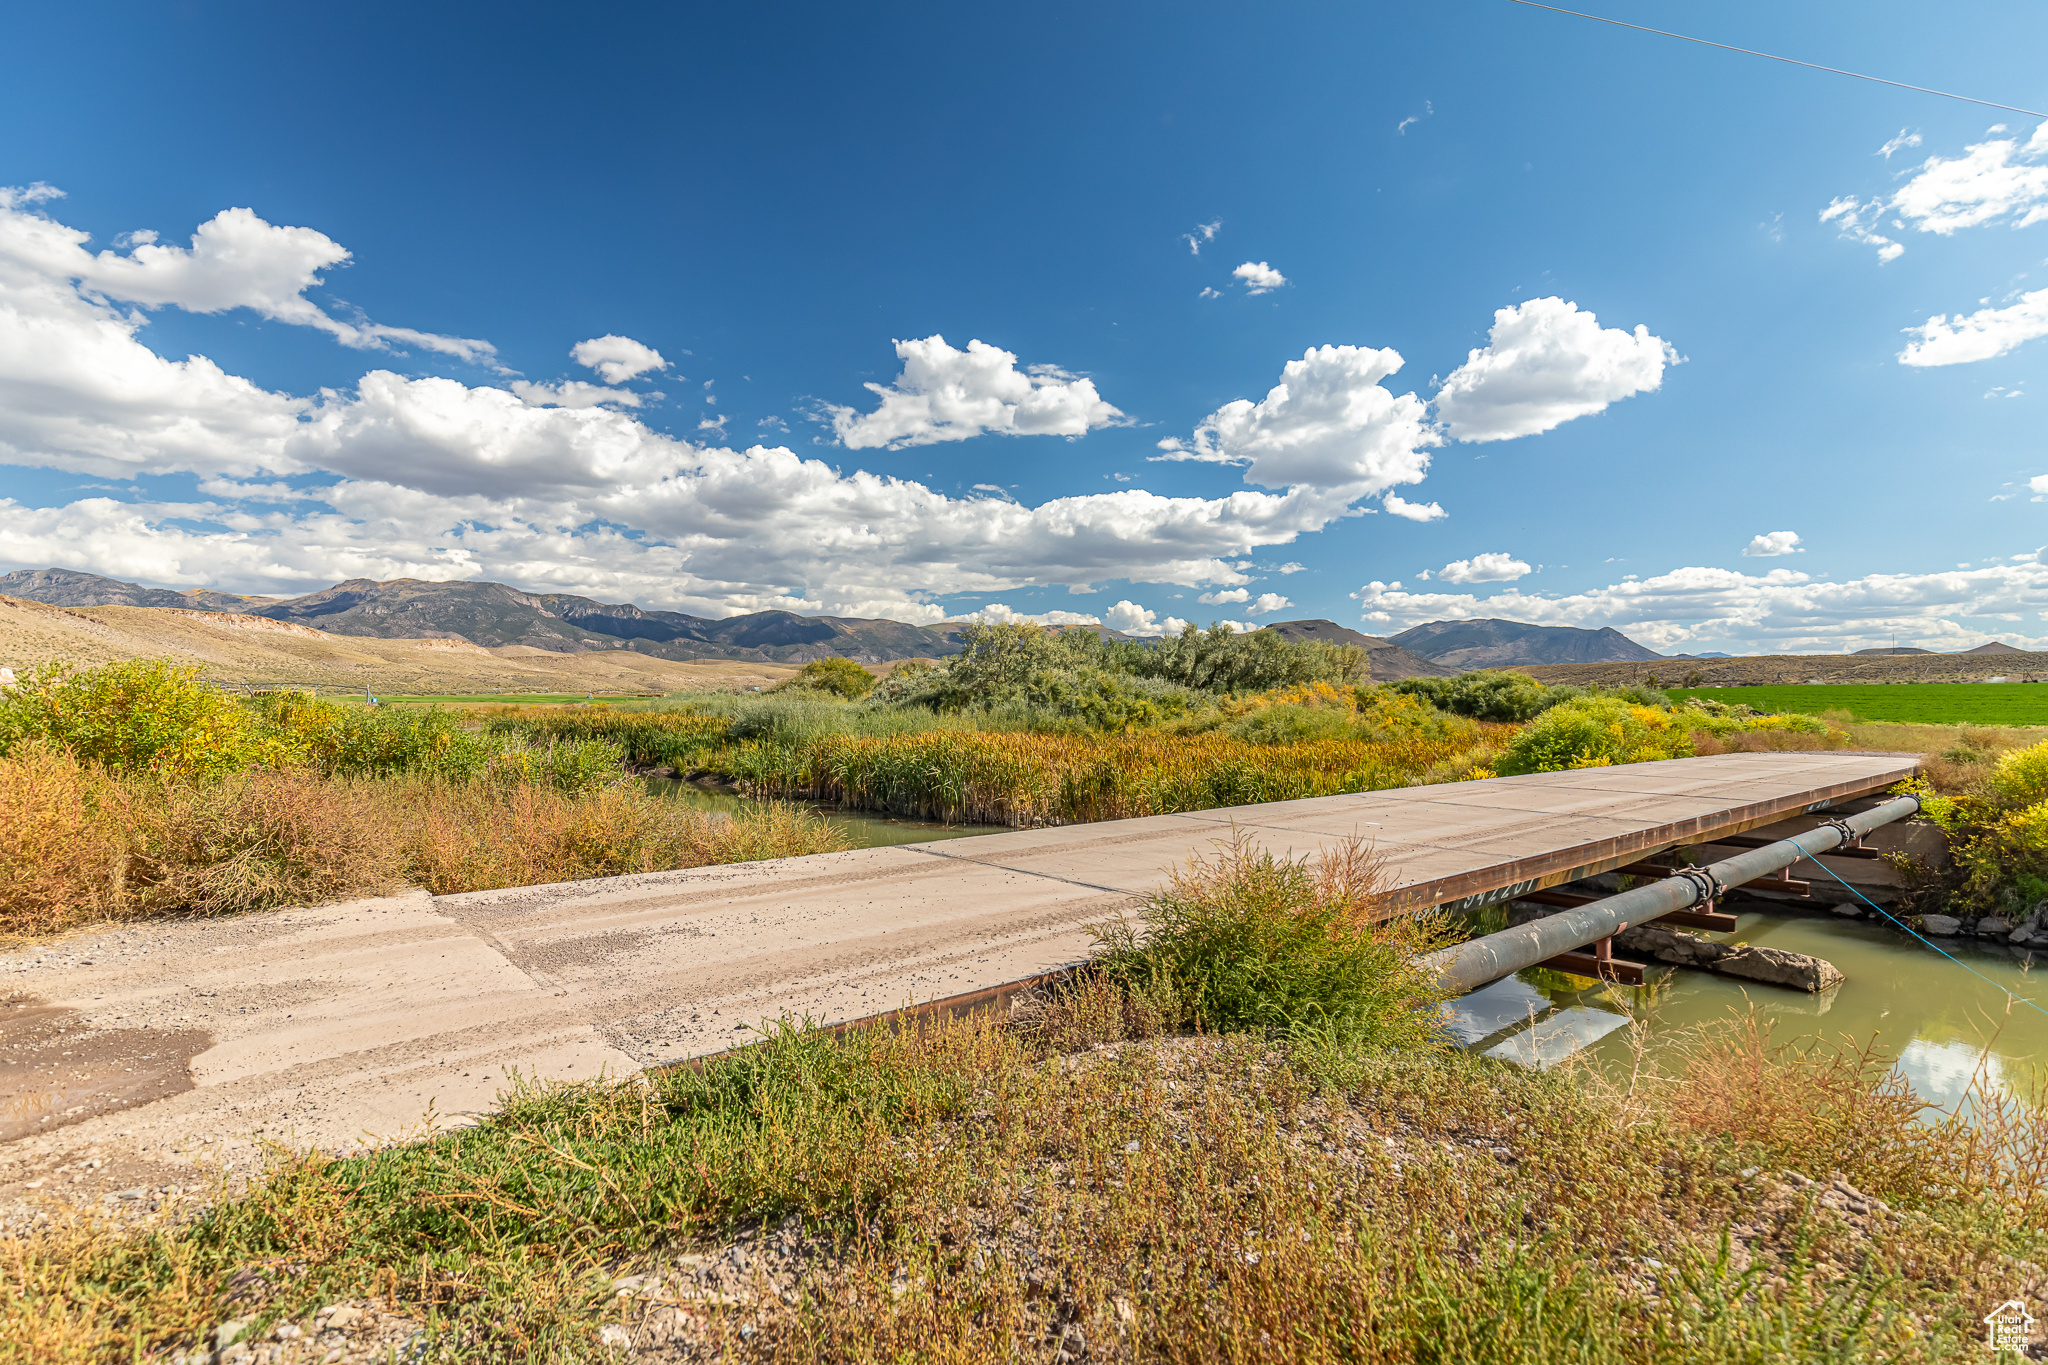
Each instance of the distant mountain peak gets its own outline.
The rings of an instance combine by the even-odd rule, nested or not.
[[[1436,663],[1460,671],[1554,664],[1662,661],[1664,657],[1610,628],[1591,629],[1538,625],[1492,618],[1424,623],[1389,637],[1391,642]]]

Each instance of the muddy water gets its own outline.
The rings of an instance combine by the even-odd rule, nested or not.
[[[872,812],[817,805],[813,809],[847,837],[855,848],[881,847],[1002,832],[1008,827],[976,824],[951,824],[892,817]],[[710,790],[679,780],[652,778],[645,780],[649,791],[698,809],[727,814],[736,813],[757,804],[750,798]]]
[[[1941,941],[1944,948],[1985,980],[1897,931],[1865,922],[1757,911],[1751,901],[1733,933],[1709,936],[1816,955],[1834,963],[1848,979],[1820,996],[1675,968],[1653,967],[1643,988],[1615,987],[1543,969],[1525,971],[1455,1002],[1454,1026],[1466,1046],[1527,1065],[1548,1065],[1580,1051],[1610,1062],[1623,1061],[1631,1049],[1627,1012],[1647,1020],[1653,1040],[1733,1017],[1753,1005],[1774,1021],[1780,1041],[1806,1036],[1881,1042],[1916,1093],[1945,1112],[1963,1100],[1980,1066],[1988,1085],[2038,1104],[2048,1103],[2048,1016],[2024,1004],[2008,1004],[2007,991],[2048,1007],[2048,954],[2026,955],[1977,943]]]

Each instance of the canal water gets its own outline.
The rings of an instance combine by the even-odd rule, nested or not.
[[[1642,988],[1613,986],[1545,969],[1527,970],[1453,1002],[1453,1027],[1467,1047],[1526,1065],[1548,1066],[1581,1051],[1600,1061],[1622,1062],[1630,1055],[1629,1016],[1635,1014],[1647,1023],[1653,1051],[1693,1028],[1733,1020],[1753,1006],[1776,1024],[1774,1039],[1783,1043],[1805,1037],[1880,1043],[1918,1096],[1947,1112],[1963,1101],[1980,1066],[1986,1086],[2039,1103],[2048,1102],[2048,1015],[2008,999],[2008,992],[2048,1007],[2048,955],[2022,956],[1977,942],[1942,940],[1942,947],[1981,977],[1893,929],[1867,921],[1772,913],[1753,901],[1724,907],[1741,910],[1735,931],[1710,937],[1824,957],[1845,973],[1845,983],[1819,995],[1727,978],[1701,971],[1652,966]]]
[[[1009,827],[977,824],[951,824],[893,817],[866,811],[850,810],[829,806],[814,806],[814,810],[858,848],[880,847],[1003,832]],[[648,791],[697,809],[724,814],[736,814],[755,804],[752,798],[707,789],[694,784],[673,779],[645,778]]]

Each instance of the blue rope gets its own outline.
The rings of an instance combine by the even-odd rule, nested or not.
[[[1878,913],[1925,945],[1933,949],[1954,964],[2006,994],[2009,1000],[2024,1003],[2047,1016],[2048,1010],[2029,998],[2017,996],[2006,987],[1964,963],[1896,918],[1851,886],[1823,863],[1814,855],[1808,855],[1808,859]]]

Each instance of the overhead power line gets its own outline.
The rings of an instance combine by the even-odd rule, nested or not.
[[[2048,115],[2037,111],[1832,67],[1644,26],[1540,3],[1536,0],[1509,0],[1513,3],[1706,46],[1901,88],[2047,119]]]

